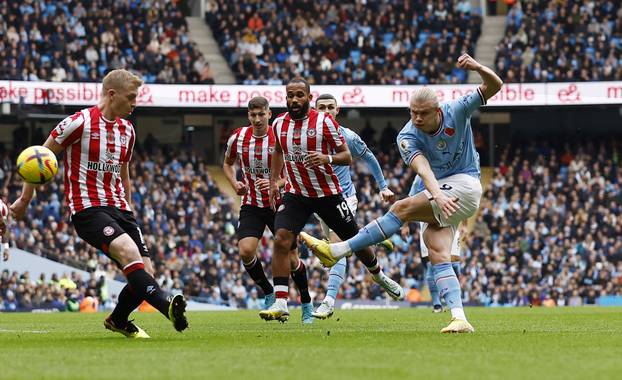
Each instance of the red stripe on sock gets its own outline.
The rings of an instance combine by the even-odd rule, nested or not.
[[[126,276],[130,274],[135,271],[139,270],[144,269],[144,265],[141,261],[141,263],[136,263],[131,265],[123,270],[124,275]]]
[[[277,291],[275,292],[275,296],[277,299],[280,298],[287,299],[288,297],[288,292],[284,291]]]

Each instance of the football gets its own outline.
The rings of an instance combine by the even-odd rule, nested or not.
[[[17,172],[24,181],[33,184],[43,184],[49,182],[57,172],[58,168],[58,163],[55,154],[48,148],[41,146],[31,146],[22,151],[18,157],[16,162],[17,168]]]

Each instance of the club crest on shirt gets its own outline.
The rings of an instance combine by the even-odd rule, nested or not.
[[[307,136],[311,138],[315,137],[316,135],[316,130],[311,128],[307,130]]]
[[[455,129],[450,127],[446,127],[444,131],[444,134],[450,137],[453,137],[455,134]]]
[[[442,151],[447,148],[447,144],[445,140],[441,139],[437,144],[436,146],[437,150]]]
[[[127,136],[123,135],[120,137],[120,141],[122,145],[126,145],[127,141]]]
[[[410,148],[409,150],[408,142],[404,139],[403,139],[399,141],[399,145],[400,149],[401,150],[406,154],[410,153]]]

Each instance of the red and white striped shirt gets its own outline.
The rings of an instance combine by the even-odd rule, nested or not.
[[[276,118],[273,123],[274,134],[279,140],[283,153],[287,183],[285,187],[285,192],[315,198],[340,194],[342,190],[338,179],[331,165],[326,164],[313,168],[306,168],[303,162],[308,153],[315,151],[325,154],[330,154],[338,147],[346,142],[339,131],[337,122],[328,114],[311,109],[308,116],[301,120],[293,120],[287,112]]]
[[[262,136],[254,136],[252,125],[237,129],[229,138],[227,144],[226,157],[230,159],[236,159],[239,163],[240,168],[243,174],[243,181],[249,189],[242,199],[242,205],[248,205],[260,207],[270,207],[268,190],[261,191],[257,183],[258,179],[270,179],[271,156],[274,151],[275,137],[271,128],[268,128],[267,133]]]
[[[122,184],[121,173],[121,165],[131,160],[135,139],[135,133],[132,125],[129,121],[119,118],[111,121],[104,118],[98,107],[94,106],[80,111],[75,114],[64,119],[52,130],[51,135],[54,140],[65,148],[64,163],[64,178],[66,199],[72,215],[87,208],[101,206],[111,206],[122,210],[131,211],[130,206],[125,198],[125,190]]]

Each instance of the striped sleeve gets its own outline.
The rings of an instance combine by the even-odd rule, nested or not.
[[[325,114],[323,125],[323,134],[330,146],[330,147],[334,149],[341,146],[341,145],[345,144],[345,140],[342,134],[339,130],[339,126],[337,122],[333,118],[330,114]]]
[[[237,144],[235,144],[235,140],[236,141],[239,134],[240,129],[236,129],[232,134],[227,141],[226,147],[225,156],[228,159],[236,159],[237,153]]]
[[[81,112],[79,112],[71,116],[67,117],[59,123],[57,125],[52,131],[50,135],[56,143],[60,144],[64,148],[66,148],[80,139],[84,128],[84,118]]]
[[[132,158],[135,144],[135,130],[131,122],[124,120],[123,120],[130,133],[130,139],[128,144],[128,148],[124,158],[122,161],[125,162],[130,162]]]

